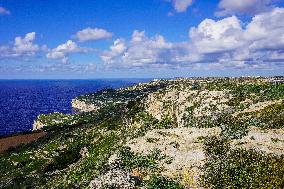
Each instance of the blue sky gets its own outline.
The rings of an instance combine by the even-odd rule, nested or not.
[[[40,0],[0,0],[0,78],[4,79],[23,78],[60,78],[69,79],[80,78],[84,79],[88,78],[165,77],[196,76],[229,76],[252,75],[284,75],[284,2],[280,0],[158,0],[99,0],[95,1],[85,0],[52,0],[46,1]]]

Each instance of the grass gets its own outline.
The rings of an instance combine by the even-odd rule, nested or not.
[[[147,138],[146,141],[150,143],[155,143],[160,140],[157,138]]]

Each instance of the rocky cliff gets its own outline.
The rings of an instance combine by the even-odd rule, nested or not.
[[[284,170],[284,85],[268,82],[273,78],[194,78],[190,79],[156,80],[151,82],[117,90],[104,90],[96,93],[78,97],[72,101],[72,106],[78,110],[77,114],[67,115],[59,113],[40,115],[34,125],[35,129],[41,129],[43,125],[49,134],[34,144],[25,146],[1,156],[0,187],[7,187],[13,186],[41,188],[190,188],[281,188],[284,182],[282,174]]]

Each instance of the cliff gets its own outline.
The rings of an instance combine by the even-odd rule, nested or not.
[[[0,187],[7,187],[11,186],[41,188],[188,188],[281,188],[284,182],[282,173],[284,169],[284,85],[280,83],[275,84],[270,82],[272,78],[193,78],[191,79],[159,80],[126,88],[102,90],[96,93],[78,97],[72,101],[72,106],[77,110],[76,114],[67,115],[60,113],[40,115],[35,122],[35,129],[43,129],[48,131],[48,135],[35,143],[21,147],[1,156]]]
[[[75,111],[86,112],[96,111],[98,110],[98,106],[96,106],[90,103],[87,103],[83,101],[81,101],[77,99],[73,99],[72,102],[72,107]]]

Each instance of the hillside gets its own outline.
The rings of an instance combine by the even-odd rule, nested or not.
[[[282,77],[272,78],[259,78],[196,78],[165,80],[155,80],[151,82],[117,90],[109,89],[100,91],[96,93],[78,97],[71,102],[78,113],[69,115],[58,113],[40,115],[34,123],[34,130],[40,129],[49,133],[35,142],[12,149],[1,155],[0,164],[0,188],[7,188],[151,188],[284,188],[284,86]]]

